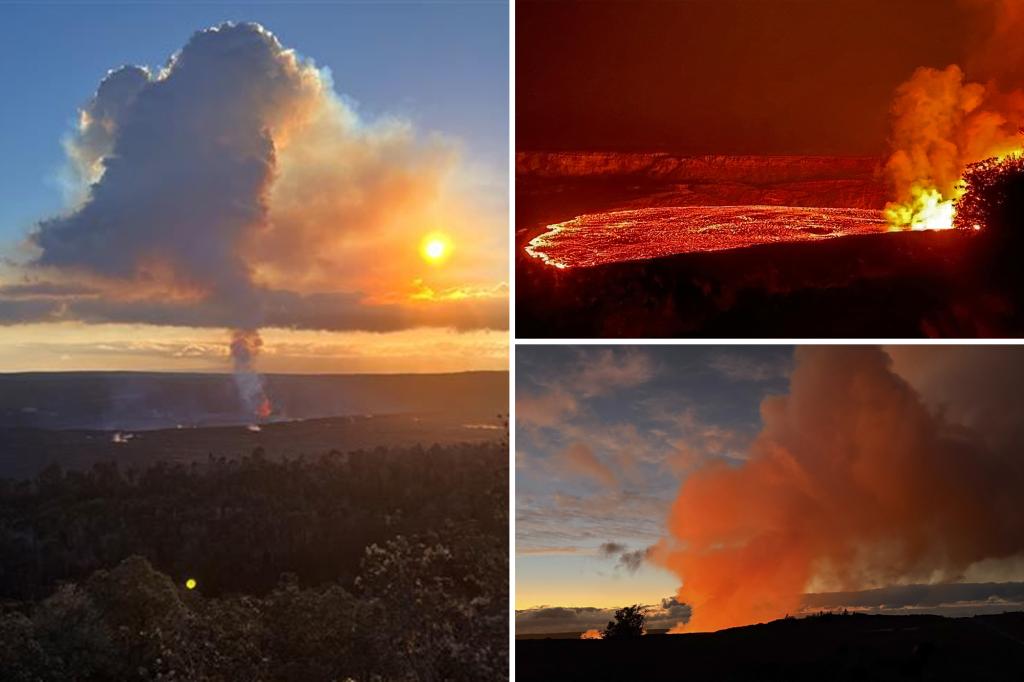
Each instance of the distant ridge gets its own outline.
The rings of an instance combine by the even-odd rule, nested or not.
[[[768,156],[746,155],[705,155],[691,156],[666,153],[633,153],[588,151],[566,152],[522,151],[516,154],[516,176],[547,178],[588,178],[638,176],[649,180],[698,183],[731,182],[769,184],[817,180],[834,180],[855,178],[870,179],[879,175],[883,160],[876,157],[851,157],[780,155]]]
[[[957,618],[928,615],[891,616],[887,615],[828,614],[728,629],[712,633],[650,636],[624,640],[519,639],[516,644],[516,680],[572,681],[625,680],[665,681],[676,680],[787,681],[851,681],[959,680],[1020,681],[1024,670],[1024,612]]]
[[[35,372],[0,374],[0,428],[133,430],[216,425],[245,424],[253,419],[239,399],[232,374],[85,371],[81,372]],[[454,415],[467,420],[486,420],[508,411],[508,371],[479,371],[444,374],[265,374],[266,388],[274,408],[269,421],[370,414],[433,413]]]

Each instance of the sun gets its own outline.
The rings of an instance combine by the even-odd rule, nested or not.
[[[421,246],[421,254],[425,261],[432,264],[439,264],[445,261],[451,253],[452,247],[450,239],[446,235],[439,233],[431,233],[424,237]]]

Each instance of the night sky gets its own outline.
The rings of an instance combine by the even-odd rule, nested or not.
[[[680,2],[518,2],[516,42],[516,144],[518,150],[570,150],[663,151],[682,153],[874,155],[886,152],[888,112],[894,89],[920,66],[942,67],[964,61],[965,51],[987,20],[977,7],[950,0],[853,0],[761,2],[757,0],[697,0]]]

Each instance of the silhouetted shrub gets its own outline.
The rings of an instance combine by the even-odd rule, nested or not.
[[[638,604],[618,609],[614,615],[614,620],[609,622],[604,631],[603,639],[618,639],[639,637],[645,633],[646,612],[644,607]]]
[[[983,231],[1001,240],[1024,241],[1024,156],[1017,154],[1001,160],[994,158],[970,165],[963,176],[964,194],[957,202],[956,209],[955,226],[960,229]]]

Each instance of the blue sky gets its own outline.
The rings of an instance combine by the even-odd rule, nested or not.
[[[0,165],[0,244],[18,240],[38,220],[61,209],[63,197],[58,177],[65,160],[60,138],[72,130],[80,106],[86,102],[108,70],[127,63],[160,67],[197,30],[228,20],[260,22],[277,35],[282,43],[332,71],[336,90],[357,103],[360,112],[372,119],[381,114],[398,114],[414,122],[420,130],[441,132],[461,139],[467,160],[484,165],[491,173],[507,173],[508,4],[487,2],[359,3],[329,2],[215,3],[116,2],[100,3],[0,3],[4,39],[0,45],[0,87],[7,94],[5,107],[0,108],[0,153],[5,162]]]
[[[623,565],[622,554],[645,549],[664,536],[664,518],[687,470],[713,457],[738,462],[760,426],[759,405],[765,395],[785,392],[792,363],[792,347],[769,347],[728,349],[708,347],[519,347],[516,354],[517,412],[517,609],[556,604],[605,608],[632,602],[653,603],[674,593],[677,583],[673,575],[644,563],[636,572]]]

